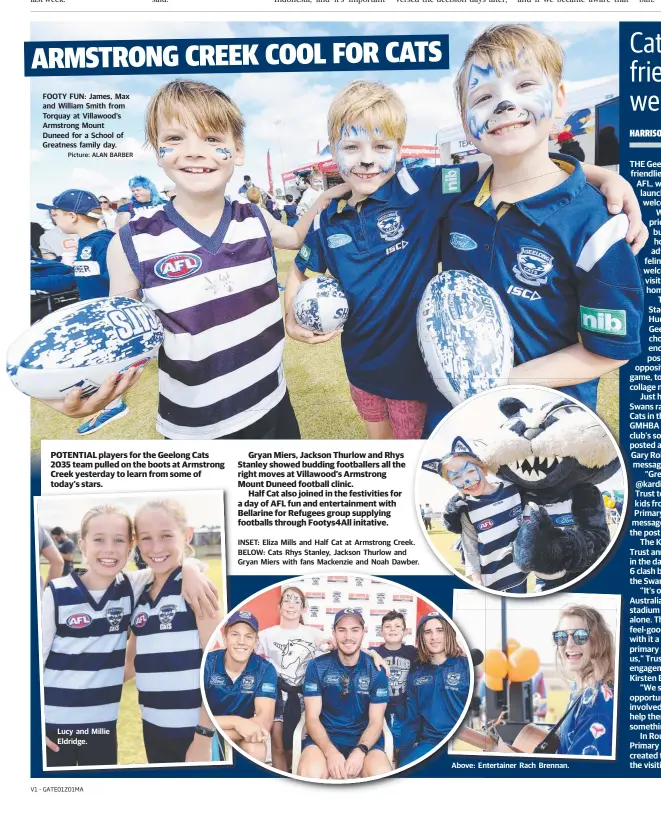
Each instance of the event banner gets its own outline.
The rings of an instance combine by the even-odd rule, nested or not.
[[[656,2],[309,0],[206,3],[43,3],[26,5],[12,82],[30,121],[3,186],[13,197],[7,241],[30,221],[30,285],[12,268],[3,329],[7,415],[17,418],[6,441],[11,543],[29,541],[30,557],[13,558],[12,618],[31,618],[13,662],[24,679],[16,775],[28,793],[78,795],[139,781],[138,804],[165,795],[167,779],[178,781],[172,804],[186,804],[195,785],[230,791],[256,778],[267,797],[276,790],[334,803],[337,785],[390,796],[391,776],[433,795],[455,778],[464,792],[472,781],[654,780],[661,769],[661,19]]]

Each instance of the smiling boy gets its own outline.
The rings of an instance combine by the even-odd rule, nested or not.
[[[282,362],[284,338],[273,247],[298,248],[317,211],[334,193],[328,194],[292,229],[248,202],[225,198],[226,186],[236,167],[244,163],[244,121],[239,109],[222,91],[208,84],[177,79],[161,87],[151,99],[146,113],[146,134],[163,170],[177,188],[176,198],[130,221],[109,244],[110,294],[139,298],[154,309],[164,326],[165,339],[159,354],[159,399],[157,430],[169,439],[263,438],[300,439],[298,424],[288,396]],[[87,415],[136,381],[125,376],[116,386],[111,381],[86,401],[74,393],[52,406],[71,416]]]
[[[625,214],[611,215],[602,194],[589,184],[580,163],[570,156],[548,155],[554,115],[562,110],[565,100],[562,49],[552,38],[526,25],[501,25],[487,29],[470,46],[454,84],[468,139],[494,162],[485,178],[459,197],[446,222],[441,249],[445,268],[460,268],[475,273],[496,290],[504,302],[514,329],[515,364],[509,383],[534,383],[559,388],[595,409],[598,378],[641,353],[640,332],[643,304],[643,289],[635,257],[626,240],[629,225]]]

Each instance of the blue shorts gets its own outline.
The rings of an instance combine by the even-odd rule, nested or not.
[[[406,710],[405,708],[401,710],[395,710],[387,714],[387,724],[392,734],[394,745],[396,747],[406,720]]]
[[[339,745],[331,739],[331,741],[334,746],[346,759],[349,755],[356,747],[359,743],[349,746],[343,745]],[[378,750],[384,751],[384,738],[382,733],[378,740],[369,751]],[[316,745],[310,736],[306,736],[303,740],[301,748],[303,750],[311,745]]]
[[[439,743],[435,742],[420,742],[406,751],[400,753],[398,760],[398,767],[400,768],[422,758],[437,747]]]

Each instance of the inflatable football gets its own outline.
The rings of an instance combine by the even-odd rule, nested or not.
[[[154,358],[163,340],[163,328],[157,316],[149,307],[133,299],[125,297],[111,297],[82,301],[53,312],[34,324],[12,344],[7,355],[7,371],[14,385],[26,395],[42,399],[62,399],[72,387],[81,387],[83,397],[94,393],[112,373],[123,373],[132,367],[141,367]]]
[[[437,388],[453,406],[482,391],[506,384],[513,364],[513,333],[507,312],[497,293],[479,278],[462,270],[448,270],[438,274],[427,285],[417,311],[417,329],[420,348],[428,370]]]
[[[302,327],[319,334],[325,334],[342,327],[348,318],[349,310],[345,295],[335,279],[325,276],[319,276],[305,281],[299,288],[295,296],[293,305],[295,321]]]

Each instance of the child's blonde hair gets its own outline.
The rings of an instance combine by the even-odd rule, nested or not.
[[[229,97],[217,88],[208,84],[191,80],[177,79],[160,87],[151,99],[147,107],[145,129],[147,140],[155,150],[158,149],[158,128],[159,120],[169,122],[173,119],[198,133],[216,133],[231,135],[237,147],[243,147],[245,122],[239,109]]]
[[[138,527],[138,522],[140,513],[151,510],[162,510],[170,516],[182,532],[186,533],[190,525],[189,525],[185,508],[178,501],[171,499],[156,499],[148,501],[137,510],[134,516],[135,534],[139,536]],[[195,552],[190,543],[186,543],[183,554],[183,558],[194,556]]]
[[[562,81],[564,53],[558,42],[552,37],[528,25],[518,24],[504,24],[491,26],[481,33],[470,45],[465,55],[464,60],[454,82],[454,91],[462,119],[466,119],[467,78],[471,64],[478,58],[493,66],[496,73],[499,77],[507,65],[521,66],[522,59],[532,56],[556,87]]]
[[[451,482],[447,472],[447,464],[451,459],[456,458],[464,459],[479,467],[483,470],[488,472],[489,470],[488,466],[480,459],[477,456],[465,453],[453,453],[443,458],[440,467],[440,474],[446,481]]]
[[[105,515],[116,515],[125,519],[128,527],[128,541],[132,541],[134,528],[132,519],[125,509],[110,505],[99,505],[92,508],[86,512],[81,522],[79,536],[81,539],[85,539],[89,528],[90,521],[94,518]]]
[[[261,206],[262,202],[262,197],[261,192],[258,187],[253,186],[248,189],[246,193],[246,196],[250,202]]]
[[[356,80],[339,92],[331,103],[328,115],[328,135],[331,145],[336,144],[342,137],[342,128],[360,123],[370,132],[379,131],[386,138],[395,140],[400,147],[403,143],[406,132],[407,117],[403,102],[395,91],[381,83]]]

